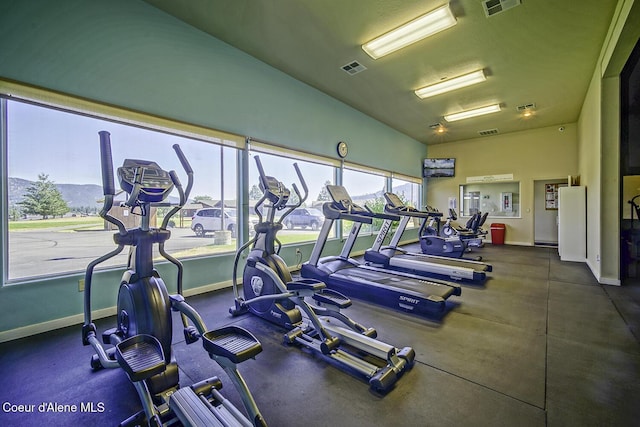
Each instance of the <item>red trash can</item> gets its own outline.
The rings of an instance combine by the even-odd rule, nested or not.
[[[503,245],[505,240],[506,225],[502,223],[493,223],[490,225],[492,245]]]

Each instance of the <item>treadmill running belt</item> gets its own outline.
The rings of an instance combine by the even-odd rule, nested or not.
[[[331,276],[344,277],[349,280],[364,283],[371,283],[405,289],[418,293],[439,296],[445,299],[455,291],[455,288],[426,280],[420,280],[412,278],[408,278],[386,272],[380,275],[380,272],[369,270],[362,268],[354,267],[340,270]]]
[[[395,255],[395,257],[401,257],[418,261],[457,267],[469,268],[478,271],[492,271],[492,266],[488,264],[475,261],[462,260],[454,258],[445,258],[433,256],[426,256],[421,254],[409,253],[404,253],[406,254]]]

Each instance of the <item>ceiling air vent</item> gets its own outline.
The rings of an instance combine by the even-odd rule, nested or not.
[[[527,103],[529,104],[525,104],[517,106],[516,109],[519,113],[520,112],[527,110],[535,109],[535,104],[533,103]]]
[[[499,132],[497,128],[493,128],[495,129],[490,129],[486,130],[478,131],[478,134],[482,136],[486,136],[498,134]]]
[[[517,6],[521,5],[521,0],[486,0],[482,2],[485,13],[487,17],[495,16],[495,15]]]
[[[354,75],[363,71],[367,69],[367,68],[358,62],[357,61],[353,61],[349,63],[342,66],[341,69],[351,75]]]

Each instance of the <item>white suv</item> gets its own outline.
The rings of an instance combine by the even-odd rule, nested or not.
[[[205,237],[207,232],[218,231],[222,230],[221,217],[221,208],[203,208],[198,210],[197,210],[192,218],[191,228],[198,237]],[[231,231],[232,237],[236,237],[236,232],[237,228],[236,223],[236,208],[224,208],[224,226],[226,230]]]

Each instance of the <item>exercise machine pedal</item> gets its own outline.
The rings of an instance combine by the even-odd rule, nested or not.
[[[288,282],[286,285],[287,290],[294,291],[305,291],[317,292],[325,288],[327,286],[322,282],[317,280],[311,279],[304,279]]]
[[[350,307],[352,304],[351,300],[343,294],[334,290],[328,289],[324,289],[320,292],[316,293],[311,297],[317,302],[342,309]]]
[[[254,357],[262,351],[262,347],[259,341],[249,332],[241,327],[230,326],[206,332],[203,336],[203,345],[206,351],[212,355],[226,358],[237,364]]]
[[[123,369],[127,374],[132,382],[136,382],[144,380],[162,372],[166,369],[166,365],[163,351],[160,342],[154,337],[150,335],[143,334],[133,336],[119,343],[116,347],[116,358]]]

